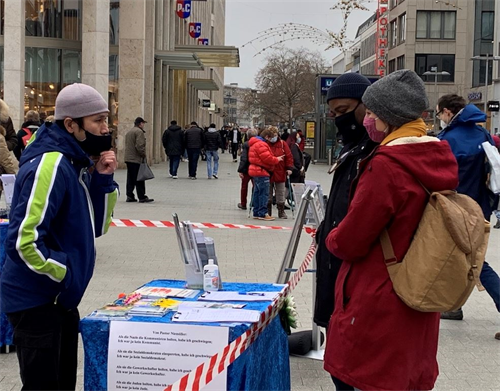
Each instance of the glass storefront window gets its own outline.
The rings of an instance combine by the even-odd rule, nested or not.
[[[61,38],[71,40],[81,40],[81,0],[25,0],[26,7],[25,10],[25,35],[30,36],[56,38]]]
[[[63,55],[62,78],[62,89],[67,85],[75,83],[81,83],[81,58],[82,54],[78,51],[68,50],[63,50]]]
[[[110,0],[110,15],[109,38],[109,45],[119,45],[119,7],[120,3],[119,0]]]
[[[35,110],[40,112],[44,111],[49,115],[54,114],[56,96],[60,89],[61,74],[60,70],[61,58],[61,49],[33,48],[28,47],[25,51],[25,111],[31,110]]]
[[[119,98],[119,55],[109,55],[109,76],[108,99],[108,103],[110,112],[108,118],[108,125],[111,132],[113,142],[113,146],[116,147],[116,142],[118,122]]]

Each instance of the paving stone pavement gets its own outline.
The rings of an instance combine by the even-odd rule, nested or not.
[[[146,183],[147,195],[156,201],[149,204],[125,203],[125,170],[119,170],[114,177],[123,190],[115,211],[115,218],[132,219],[172,220],[172,212],[178,213],[180,219],[198,222],[254,224],[255,220],[248,220],[246,212],[237,209],[240,181],[230,154],[220,154],[219,179],[207,179],[205,161],[199,164],[198,179],[194,181],[187,178],[187,163],[181,163],[178,180],[168,178],[166,163],[152,167],[157,178]],[[184,279],[184,273],[174,229],[168,228],[111,228],[108,234],[97,240],[98,257],[93,278],[79,308],[82,316],[116,298],[118,293],[131,291],[148,281],[159,278]],[[465,317],[463,321],[442,321],[441,326],[439,353],[440,373],[435,390],[500,390],[500,341],[494,340],[493,335],[500,330],[500,317],[488,295],[475,291],[464,308]],[[204,234],[214,238],[222,275],[226,281],[247,282],[274,282],[291,232],[277,231],[224,229],[206,229]],[[330,377],[322,368],[322,362],[291,357],[292,391],[334,390]],[[294,292],[299,314],[298,325],[300,330],[310,329],[312,313],[312,276],[307,273]],[[1,354],[0,359],[0,391],[20,390],[17,358],[12,354]],[[500,230],[492,230],[487,259],[496,270],[500,272]],[[327,165],[310,165],[307,178],[322,183],[326,195],[329,191],[331,179],[327,172]],[[296,264],[302,261],[310,244],[310,237],[303,235],[297,254]],[[288,210],[289,219],[270,222],[259,221],[259,225],[293,226],[293,221]],[[78,388],[83,390],[83,350],[80,342]]]

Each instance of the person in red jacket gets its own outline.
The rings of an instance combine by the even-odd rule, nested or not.
[[[288,147],[287,143],[280,139],[277,127],[270,127],[272,134],[269,144],[275,157],[285,156],[284,160],[281,160],[274,170],[273,174],[270,178],[270,185],[269,198],[267,204],[267,212],[269,216],[272,216],[273,195],[274,192],[276,196],[276,203],[278,211],[278,217],[281,219],[287,219],[287,216],[285,212],[285,208],[286,188],[285,183],[287,176],[291,175],[294,164],[293,157],[289,147]]]
[[[250,164],[248,173],[254,179],[253,204],[253,215],[254,219],[270,221],[275,220],[267,212],[267,203],[269,195],[270,185],[270,177],[275,169],[276,165],[284,159],[284,155],[278,157],[274,156],[268,143],[274,135],[271,129],[264,129],[259,136],[254,137],[249,140],[249,153],[248,155]]]
[[[414,71],[401,70],[392,73],[368,87],[362,98],[366,111],[364,126],[372,140],[381,144],[368,159],[361,161],[359,179],[353,183],[354,194],[345,219],[327,235],[326,244],[329,251],[343,261],[335,287],[335,309],[328,326],[324,366],[341,390],[432,390],[438,375],[437,355],[440,314],[419,312],[407,306],[395,293],[385,263],[379,237],[383,230],[387,229],[395,248],[396,257],[401,261],[407,251],[428,202],[428,195],[424,187],[431,192],[453,189],[458,185],[458,166],[448,143],[427,135],[425,123],[420,116],[429,106],[423,82]]]

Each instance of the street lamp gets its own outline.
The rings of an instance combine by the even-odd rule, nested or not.
[[[436,95],[436,100],[437,98],[437,82],[438,76],[449,76],[450,74],[449,72],[445,71],[438,72],[436,67],[431,67],[431,71],[427,71],[423,73],[423,75],[428,76],[433,75],[435,76],[434,81],[435,81],[434,86],[435,86],[434,91]],[[437,120],[436,105],[433,106],[433,127],[435,131],[438,131],[437,126]]]
[[[488,77],[489,73],[489,62],[492,61],[500,61],[500,56],[489,56],[489,54],[484,55],[486,56],[475,56],[470,59],[472,61],[476,60],[481,61],[486,61],[486,65],[485,84],[485,89],[484,108],[484,112],[487,116],[488,102],[488,85],[489,81]]]

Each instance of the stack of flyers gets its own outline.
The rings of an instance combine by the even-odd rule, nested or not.
[[[105,318],[103,317],[119,318],[123,318],[127,316],[129,311],[133,306],[124,306],[113,304],[109,304],[105,306],[94,311],[89,317]]]
[[[161,317],[165,315],[169,310],[169,309],[154,305],[135,305],[134,307],[129,310],[128,314],[134,316],[152,316]]]
[[[193,298],[197,296],[200,291],[199,290],[183,289],[177,288],[155,287],[143,287],[138,289],[133,293],[140,293],[142,298],[157,299],[170,297],[183,298]]]

